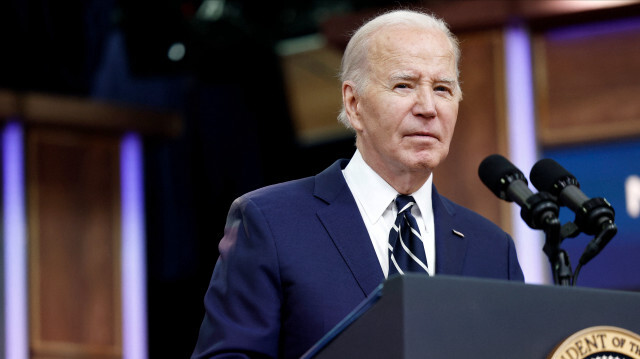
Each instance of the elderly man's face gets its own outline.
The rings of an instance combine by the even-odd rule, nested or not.
[[[366,162],[384,177],[401,176],[410,172],[428,174],[447,156],[455,125],[460,97],[453,51],[448,38],[441,31],[399,27],[381,31],[372,39],[369,55],[369,75],[367,84],[361,93],[355,95],[349,118],[358,135],[358,146]]]

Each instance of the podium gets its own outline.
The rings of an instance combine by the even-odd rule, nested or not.
[[[547,358],[567,337],[588,327],[601,326],[614,326],[640,334],[640,293],[570,287],[531,285],[503,281],[442,276],[428,277],[411,274],[392,278],[385,282],[364,302],[305,354],[303,358],[331,359],[350,358],[412,359],[419,358],[499,358],[540,359]]]

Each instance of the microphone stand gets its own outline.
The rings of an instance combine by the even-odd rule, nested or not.
[[[569,222],[561,227],[557,218],[551,217],[547,217],[544,222],[543,229],[546,237],[546,241],[543,250],[548,257],[552,267],[553,271],[554,284],[564,286],[576,286],[578,276],[582,267],[595,257],[617,233],[617,226],[610,220],[603,223],[601,229],[587,246],[584,251],[574,272],[572,273],[569,257],[566,251],[560,248],[560,244],[564,239],[576,237],[581,232],[579,226],[573,222]]]
[[[578,276],[581,268],[602,251],[602,250],[617,233],[617,227],[614,222],[615,212],[610,203],[602,197],[593,198],[583,203],[578,210],[574,209],[576,214],[575,221],[566,224],[562,229],[561,234],[561,238],[573,237],[577,236],[580,232],[594,236],[585,249],[579,260],[578,265],[571,279],[572,285],[576,285]]]
[[[566,251],[560,248],[560,244],[563,239],[561,233],[561,227],[559,219],[554,216],[547,216],[544,221],[542,227],[545,234],[545,243],[543,250],[550,262],[553,274],[554,284],[562,286],[571,286],[573,277],[569,257]]]
[[[555,197],[545,192],[540,192],[530,196],[522,206],[521,215],[522,219],[533,229],[542,229],[545,234],[545,243],[543,250],[549,260],[553,272],[554,284],[564,286],[572,286],[572,271],[568,254],[560,246],[563,239],[564,232],[558,217],[559,208],[557,206]]]
[[[554,284],[562,286],[574,286],[581,268],[601,251],[617,233],[617,227],[613,221],[614,215],[613,209],[606,200],[599,198],[591,200],[585,204],[585,213],[577,214],[575,222],[571,222],[561,225],[558,216],[559,209],[555,202],[555,198],[545,192],[540,192],[528,198],[522,206],[521,216],[531,228],[544,230],[545,236],[545,243],[543,249],[549,260],[553,274]],[[577,236],[581,232],[588,234],[595,234],[594,238],[587,246],[579,261],[575,274],[572,270],[568,254],[560,245],[564,239]]]
[[[562,286],[572,286],[573,284],[572,280],[573,276],[571,269],[571,266],[569,261],[569,257],[566,251],[562,249],[559,249],[556,254],[555,260],[551,262],[553,270],[554,284]]]

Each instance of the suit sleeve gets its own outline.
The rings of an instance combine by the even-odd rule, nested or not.
[[[275,358],[278,354],[280,323],[281,292],[276,247],[267,221],[259,208],[251,201],[241,197],[232,204],[225,227],[225,233],[219,245],[220,255],[215,267],[210,284],[204,299],[205,315],[192,359],[215,358]]]

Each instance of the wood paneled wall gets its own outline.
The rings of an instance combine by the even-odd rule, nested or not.
[[[328,139],[353,136],[351,132],[336,120],[342,103],[341,86],[338,76],[342,55],[339,50],[327,46],[323,46],[312,50],[283,55],[281,57],[281,63],[286,86],[288,103],[298,140],[301,144],[310,145],[324,141]]]
[[[633,20],[586,24],[542,31],[534,34],[535,52],[536,93],[538,114],[538,135],[541,145],[548,146],[616,139],[640,136],[640,36],[640,17]]]
[[[463,96],[463,100],[460,104],[458,119],[449,155],[445,161],[434,172],[434,182],[440,192],[451,199],[480,213],[505,229],[510,230],[510,211],[509,206],[496,198],[481,182],[477,173],[480,162],[487,156],[493,153],[506,154],[508,149],[506,127],[504,60],[504,43],[502,30],[466,33],[459,36],[462,53],[460,66]]]
[[[30,337],[32,358],[121,358],[120,229],[119,139],[115,136],[80,134],[69,131],[32,128],[27,131],[27,170],[30,265]]]
[[[142,135],[173,136],[181,131],[181,119],[177,114],[165,113],[120,107],[83,99],[6,91],[0,91],[0,118],[23,122],[25,143],[25,172],[28,222],[29,326],[29,345],[30,357],[36,359],[122,359],[121,234],[120,142],[124,132],[134,131]]]

